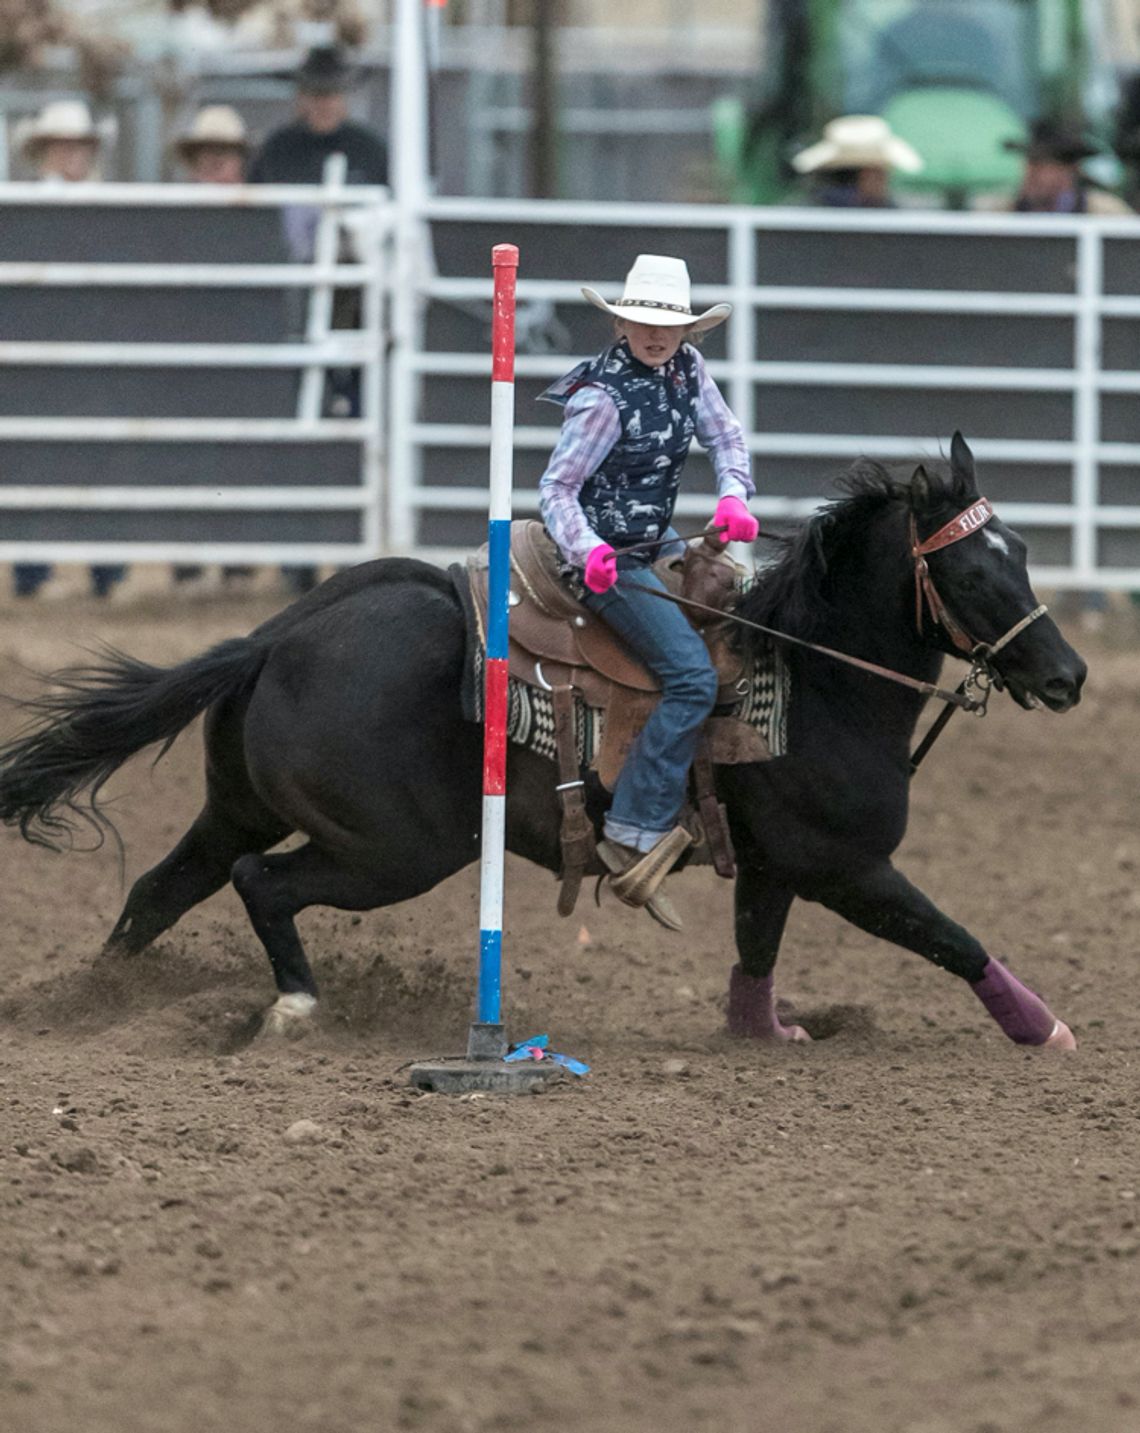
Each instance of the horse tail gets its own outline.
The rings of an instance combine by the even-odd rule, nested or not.
[[[272,644],[256,637],[230,639],[174,667],[160,668],[111,650],[100,664],[67,668],[47,678],[53,689],[19,704],[35,714],[34,724],[0,747],[0,822],[18,826],[25,840],[59,850],[83,824],[94,831],[99,845],[115,828],[99,805],[99,792],[106,781],[130,756],[155,743],[163,743],[156,761],[195,717],[220,699],[240,693],[255,682]]]

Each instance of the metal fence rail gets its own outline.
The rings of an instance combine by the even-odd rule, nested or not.
[[[583,282],[616,296],[633,255],[647,249],[686,255],[698,303],[733,302],[732,322],[708,336],[707,361],[744,426],[758,475],[757,511],[768,523],[805,515],[829,496],[829,477],[858,456],[904,461],[937,454],[960,426],[983,466],[986,490],[1028,539],[1040,583],[1140,590],[1140,223],[1127,219],[435,199],[399,209],[379,190],[100,186],[12,186],[0,190],[6,220],[51,206],[51,216],[121,213],[121,251],[97,234],[77,258],[74,225],[52,230],[38,260],[15,222],[0,227],[0,560],[350,562],[384,551],[452,555],[482,540],[489,437],[489,247],[504,238],[520,244],[517,509],[535,511],[537,478],[556,435],[554,414],[532,404],[541,387],[605,341],[606,327],[580,297]],[[345,263],[327,223],[313,264],[286,264],[254,234],[243,253],[189,252],[178,231],[196,212],[269,212],[286,204],[316,205],[332,216],[354,215],[363,250]],[[363,374],[360,416],[331,418],[320,410],[324,371],[341,366]],[[678,511],[687,521],[707,514],[713,477],[698,450]],[[364,296],[359,329],[329,328],[331,294],[351,286]],[[159,262],[134,232],[145,218],[172,247]],[[146,409],[134,384],[141,373],[169,399],[166,408]],[[200,323],[192,341],[177,332],[207,308],[226,333],[220,340]],[[115,328],[124,295],[145,296],[133,327]],[[265,320],[279,300],[295,304],[290,326]],[[47,294],[63,305],[46,324],[34,303]],[[240,412],[230,390],[257,380]],[[77,333],[75,314],[95,316]]]
[[[0,561],[354,562],[372,556],[384,546],[383,504],[387,256],[393,213],[385,190],[343,185],[343,163],[327,171],[324,186],[78,185],[56,188],[16,183],[0,189],[5,234],[0,239],[0,292],[24,303],[49,303],[49,322],[67,330],[87,310],[110,314],[127,301],[134,306],[128,337],[41,338],[36,307],[23,318],[35,337],[11,338],[17,304],[0,309],[0,508],[5,515]],[[132,250],[140,216],[172,210],[190,217],[267,212],[268,228],[259,228],[242,257],[214,253],[117,257],[80,232],[92,214]],[[219,342],[153,338],[148,311],[163,295],[166,326],[196,319],[209,303],[222,315],[244,295],[258,295],[273,334],[237,335]],[[256,250],[289,206],[318,211],[314,261],[300,264]],[[320,410],[325,375],[330,368],[359,371],[360,416],[330,417]],[[359,291],[359,328],[330,328],[332,296],[336,289]],[[271,403],[255,385],[234,414],[233,391],[245,374],[249,384],[269,376]],[[45,259],[11,251],[40,242],[53,252]],[[174,219],[160,233],[183,250]],[[37,412],[11,411],[34,394]],[[342,236],[349,233],[355,254],[345,258]],[[288,453],[293,471],[274,480]],[[175,411],[138,411],[157,401]]]
[[[806,514],[827,496],[827,475],[860,455],[899,461],[941,452],[954,425],[965,430],[1003,514],[1027,533],[1038,581],[1050,586],[1140,587],[1140,407],[1140,361],[1140,223],[1124,218],[609,205],[437,199],[427,205],[439,270],[422,284],[427,321],[419,342],[395,356],[411,373],[417,402],[392,418],[391,457],[393,545],[443,547],[467,530],[457,515],[482,510],[485,478],[477,463],[490,433],[473,397],[490,368],[478,344],[445,343],[430,332],[438,310],[469,310],[490,295],[476,268],[490,232],[521,243],[519,306],[545,305],[576,343],[562,353],[519,354],[518,378],[549,381],[606,340],[602,326],[583,327],[582,282],[615,295],[634,252],[666,245],[689,256],[696,304],[730,301],[736,310],[709,365],[744,426],[756,464],[759,515],[770,520]],[[557,429],[524,409],[516,437],[521,469],[538,470]],[[679,514],[698,518],[708,508],[707,495],[691,491],[680,499]],[[519,507],[534,511],[534,489],[519,492]]]

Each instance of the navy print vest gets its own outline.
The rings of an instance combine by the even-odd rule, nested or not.
[[[591,527],[601,539],[617,548],[663,535],[670,523],[684,466],[695,430],[695,414],[699,396],[694,350],[685,343],[668,363],[654,369],[634,359],[624,339],[594,358],[579,365],[543,393],[540,398],[563,405],[579,388],[590,385],[602,388],[614,402],[621,424],[621,435],[597,471],[584,483],[578,498]]]

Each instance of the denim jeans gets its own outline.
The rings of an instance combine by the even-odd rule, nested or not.
[[[613,802],[604,826],[608,838],[646,852],[671,829],[685,799],[686,783],[701,727],[715,704],[718,680],[704,643],[679,607],[647,593],[646,588],[665,590],[657,575],[643,564],[624,568],[619,558],[619,580],[604,594],[586,593],[584,604],[616,630],[662,684],[661,698],[628,755],[615,788]]]

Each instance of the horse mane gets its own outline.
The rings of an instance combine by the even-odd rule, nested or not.
[[[907,469],[906,475],[868,459],[861,459],[832,481],[843,496],[824,505],[792,533],[773,535],[767,540],[777,548],[772,561],[758,571],[755,581],[738,604],[739,613],[747,619],[813,641],[827,625],[832,608],[831,576],[846,554],[862,553],[871,539],[871,532],[888,508],[902,504],[920,517],[951,503],[962,507],[975,496],[969,478],[942,462]]]

